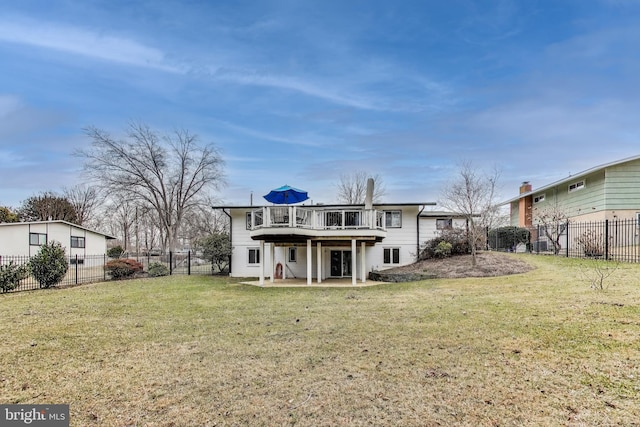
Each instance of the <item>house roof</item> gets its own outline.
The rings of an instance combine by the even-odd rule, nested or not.
[[[458,213],[446,211],[425,211],[420,214],[420,217],[431,218],[429,217],[442,218],[444,217],[449,218],[462,218],[466,217],[466,215]],[[478,215],[473,215],[476,216],[480,216]]]
[[[29,225],[52,224],[56,223],[63,224],[76,228],[77,228],[93,233],[97,234],[102,235],[107,239],[116,239],[116,237],[87,228],[67,221],[61,220],[52,220],[50,221],[40,221],[24,222],[4,223],[0,223],[0,227],[4,227],[22,225]]]
[[[532,191],[520,194],[516,197],[510,199],[501,203],[502,206],[519,200],[520,199],[546,190],[564,184],[593,173],[615,166],[633,161],[640,160],[640,155],[638,155],[599,165],[583,171],[576,174],[570,175],[567,177],[538,188],[532,189]]]
[[[329,204],[295,205],[296,207],[331,208],[338,208],[342,207],[347,208],[352,208],[356,207],[360,208],[364,208],[364,203],[362,204]],[[436,202],[414,202],[412,203],[373,203],[373,206],[378,207],[407,206],[435,206]],[[262,207],[281,206],[288,206],[286,205],[276,205],[269,204],[265,205],[240,205],[236,206],[228,205],[210,206],[214,209],[253,209]]]

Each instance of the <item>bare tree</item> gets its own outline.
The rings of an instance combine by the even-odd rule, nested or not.
[[[217,234],[229,233],[229,220],[227,216],[219,210],[212,210],[211,206],[217,204],[211,197],[207,202],[193,209],[185,218],[180,233],[190,244],[192,248],[198,245],[195,243],[200,240],[205,236],[209,236]]]
[[[375,183],[374,187],[373,200],[374,203],[379,202],[386,193],[385,186],[379,174],[371,175],[365,171],[360,170],[347,174],[341,174],[340,180],[337,184],[337,198],[338,202],[346,204],[361,204],[365,203],[368,178],[373,178]]]
[[[97,188],[83,184],[78,185],[70,188],[64,188],[64,196],[73,207],[76,213],[77,224],[87,226],[97,218],[95,218],[96,210],[102,201],[99,196],[99,192]]]
[[[558,255],[562,247],[560,242],[561,238],[565,233],[569,224],[569,217],[565,210],[556,201],[554,204],[543,209],[536,209],[534,217],[539,226],[540,229],[552,244],[554,255]]]
[[[464,161],[460,165],[455,179],[445,187],[438,204],[446,209],[462,216],[467,220],[467,230],[473,266],[477,266],[477,247],[484,239],[486,235],[486,227],[490,226],[497,216],[496,189],[500,174],[495,168],[489,173],[477,170],[470,161]]]
[[[223,169],[224,163],[214,144],[199,145],[197,136],[185,131],[178,131],[169,135],[161,135],[144,124],[130,123],[126,140],[116,140],[106,132],[93,127],[86,129],[86,133],[93,141],[91,148],[79,151],[78,155],[85,159],[84,171],[104,189],[110,192],[125,196],[130,201],[151,206],[156,213],[166,241],[166,249],[174,250],[178,231],[186,214],[201,202],[201,196],[211,189],[216,189],[224,183]]]
[[[131,249],[132,230],[135,223],[135,206],[127,201],[125,200],[117,200],[117,199],[106,206],[104,216],[107,220],[103,227],[107,229],[110,234],[118,238],[122,244],[124,250],[126,251]]]
[[[589,283],[591,288],[595,290],[603,291],[607,289],[609,285],[608,279],[616,272],[620,264],[620,262],[616,260],[607,260],[603,258],[595,257],[587,258],[582,261],[580,265],[582,275],[587,282]]]

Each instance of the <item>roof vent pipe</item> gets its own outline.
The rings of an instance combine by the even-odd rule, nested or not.
[[[373,178],[368,178],[367,183],[365,202],[365,209],[370,210],[372,209],[373,205],[374,182]]]

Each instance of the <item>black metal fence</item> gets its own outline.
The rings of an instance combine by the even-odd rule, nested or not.
[[[134,259],[142,264],[146,273],[150,264],[157,263],[165,265],[169,269],[169,274],[206,275],[225,274],[227,271],[220,271],[211,260],[206,260],[192,252],[180,253],[169,253],[162,255],[142,255],[130,254],[124,258]],[[58,286],[69,286],[74,285],[112,280],[105,266],[112,259],[104,255],[85,255],[83,256],[67,256],[69,267],[67,273]],[[25,265],[29,263],[31,256],[22,256],[0,255],[0,265],[5,266],[12,263],[16,265]],[[20,281],[18,286],[11,291],[19,291],[39,289],[41,285],[30,275]]]
[[[493,250],[527,252],[542,254],[553,254],[556,246],[560,256],[579,258],[599,258],[627,262],[640,262],[640,223],[634,219],[625,219],[623,220],[610,220],[583,222],[566,222],[547,230],[541,225],[527,228],[530,233],[529,241],[522,241],[521,234],[517,236],[504,235],[507,230],[501,229],[500,233],[493,231],[487,232],[488,246]]]
[[[168,267],[171,274],[200,275],[208,275],[225,274],[229,271],[220,271],[213,261],[205,259],[202,255],[196,252],[187,251],[189,252],[170,252],[166,254],[155,255],[145,254],[129,254],[127,258],[134,259],[139,262],[144,266],[144,270],[148,271],[148,266],[154,263],[160,263]]]

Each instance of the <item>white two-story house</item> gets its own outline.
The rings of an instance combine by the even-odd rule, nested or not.
[[[433,238],[435,230],[444,224],[450,224],[450,218],[445,215],[426,215],[425,208],[436,204],[432,202],[418,203],[398,203],[362,205],[280,205],[258,206],[215,206],[214,209],[222,209],[229,218],[232,249],[230,275],[234,277],[258,277],[261,285],[267,279],[306,278],[307,284],[334,278],[350,278],[354,286],[358,281],[365,283],[369,272],[410,264],[417,260],[421,245],[427,240]]]

